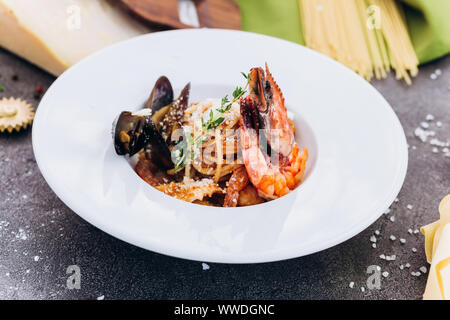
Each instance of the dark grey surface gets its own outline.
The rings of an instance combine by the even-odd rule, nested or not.
[[[441,128],[435,129],[434,120],[431,124],[440,140],[450,139],[450,56],[421,68],[419,76],[411,88],[391,78],[373,83],[391,104],[402,122],[410,145],[408,173],[398,202],[394,203],[389,214],[383,215],[369,228],[350,240],[333,248],[305,257],[274,263],[245,265],[209,264],[210,270],[203,270],[201,263],[169,257],[140,249],[112,237],[85,222],[63,204],[44,181],[34,159],[31,142],[31,130],[17,134],[0,134],[0,299],[86,299],[104,296],[105,299],[201,299],[205,298],[254,299],[420,299],[425,286],[427,274],[416,277],[410,274],[427,265],[423,248],[423,237],[419,234],[408,234],[408,228],[415,229],[438,218],[437,206],[442,198],[450,192],[450,158],[432,152],[432,145],[421,143],[414,135],[414,130],[429,112],[444,124]],[[54,78],[10,54],[0,50],[0,82],[5,88],[0,97],[19,97],[29,100],[36,108],[39,102],[33,98],[35,86],[42,85],[46,90]],[[366,268],[371,265],[377,265],[390,274],[382,278],[380,290],[368,290]],[[76,264],[81,268],[81,290],[69,290],[66,286],[66,267]],[[375,250],[369,239],[376,229],[381,231]],[[379,258],[381,254],[396,255],[396,261],[386,261]],[[439,67],[443,74],[434,81],[429,76]],[[400,270],[399,266],[410,262],[412,268]],[[12,74],[19,75],[19,81],[11,81]],[[401,245],[398,238],[406,238],[406,244]],[[395,242],[389,239],[390,234],[396,236]],[[349,287],[350,281],[355,283],[354,289]],[[380,157],[390,156],[380,151]],[[407,209],[408,204],[414,205],[412,210]],[[390,216],[395,216],[395,222],[391,222]],[[361,286],[366,287],[365,292],[360,291]],[[416,254],[411,248],[417,248]]]

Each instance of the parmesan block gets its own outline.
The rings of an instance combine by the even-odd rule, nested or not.
[[[118,7],[117,7],[114,0],[0,0],[0,46],[20,56],[54,75],[58,76],[69,67],[88,55],[113,43],[146,33],[150,32],[150,30]]]

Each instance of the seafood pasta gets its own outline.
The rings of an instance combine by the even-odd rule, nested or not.
[[[249,74],[243,74],[247,81],[244,88],[237,87],[230,98],[226,96],[221,99],[211,99],[189,104],[190,83],[186,85],[176,100],[169,80],[164,76],[158,79],[144,108],[135,112],[125,111],[120,114],[113,126],[114,143],[117,154],[127,155],[136,160],[135,170],[140,177],[153,187],[169,195],[185,201],[205,205],[230,207],[254,205],[284,196],[300,184],[304,174],[309,151],[305,148],[300,148],[295,141],[295,128],[288,116],[281,90],[275,81],[266,64],[266,68],[252,68]]]

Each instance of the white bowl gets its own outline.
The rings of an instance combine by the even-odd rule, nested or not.
[[[146,249],[173,256],[211,262],[242,263],[266,262],[302,256],[325,249],[349,239],[373,223],[391,204],[401,188],[407,170],[407,148],[405,136],[398,118],[383,97],[369,84],[350,70],[322,55],[293,43],[257,34],[220,30],[184,30],[149,34],[111,46],[85,59],[60,76],[46,93],[38,108],[33,128],[33,147],[38,164],[47,182],[64,203],[84,219],[113,236]],[[283,198],[256,206],[236,208],[214,208],[187,203],[170,197],[151,187],[138,177],[125,158],[115,155],[111,133],[111,123],[123,109],[135,110],[142,106],[159,75],[166,75],[171,81],[177,94],[188,81],[192,82],[191,101],[198,101],[211,97],[222,97],[244,82],[240,72],[247,72],[252,66],[262,66],[267,61],[284,94],[288,108],[295,116],[298,143],[309,148],[310,156],[304,181],[298,188]]]

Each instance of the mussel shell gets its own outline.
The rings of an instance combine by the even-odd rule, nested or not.
[[[121,113],[116,121],[114,131],[114,144],[117,155],[124,155],[128,154],[131,156],[135,154],[144,147],[146,139],[144,132],[145,124],[145,117],[133,115],[133,112],[125,111]]]
[[[171,157],[171,153],[169,148],[165,141],[158,130],[154,122],[153,122],[149,116],[147,119],[146,132],[147,140],[144,148],[145,154],[147,159],[151,160],[154,164],[161,168],[168,169],[173,167],[173,163]]]
[[[171,104],[169,109],[164,116],[160,130],[162,136],[166,142],[169,142],[173,131],[176,127],[181,127],[184,114],[184,112],[188,106],[190,90],[190,82],[184,88],[181,93],[177,100],[176,100]]]
[[[145,108],[151,109],[153,113],[157,112],[160,109],[168,105],[173,102],[174,96],[173,89],[170,82],[167,77],[161,76],[156,82],[151,93],[149,98],[145,106]]]
[[[144,109],[134,113],[127,111],[122,112],[113,125],[114,144],[117,155],[124,155],[128,154],[132,156],[144,148],[146,157],[159,166],[163,168],[169,168],[173,167],[170,150],[168,146],[173,130],[181,126],[184,113],[188,105],[190,90],[190,82],[185,86],[177,100],[173,101],[173,92],[172,87],[168,79],[164,76],[159,78]],[[151,109],[152,116],[150,116],[148,109]]]
[[[158,130],[150,115],[134,114],[128,111],[124,111],[119,116],[115,125],[114,132],[114,141],[115,149],[118,155],[124,155],[128,154],[132,156],[144,148],[147,154],[156,165],[167,169],[173,167],[170,151],[165,141]]]

